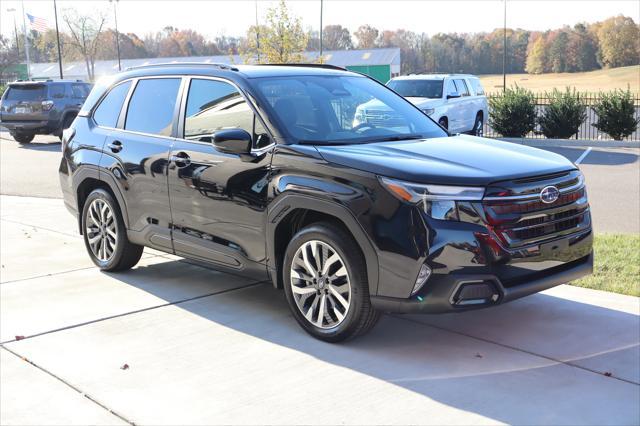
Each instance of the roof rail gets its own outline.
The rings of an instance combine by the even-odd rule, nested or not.
[[[238,71],[237,68],[227,64],[219,63],[195,62],[172,62],[170,63],[158,63],[142,65],[130,67],[126,68],[125,71],[133,70],[137,69],[157,67],[174,66],[188,66],[192,65],[205,66],[213,66],[222,69],[234,71]]]
[[[347,69],[339,66],[328,64],[323,64],[303,63],[277,63],[273,64],[256,64],[263,66],[286,66],[299,67],[318,68],[333,69],[338,70],[347,71]]]

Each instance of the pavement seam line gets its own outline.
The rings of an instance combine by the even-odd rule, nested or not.
[[[53,276],[62,275],[67,273],[71,273],[90,269],[99,268],[95,266],[90,266],[81,268],[64,271],[57,272],[30,277],[22,278],[1,282],[0,281],[0,285],[8,284],[36,279]],[[160,254],[150,254],[146,257],[142,258],[143,260],[150,259],[158,257],[162,257],[166,260],[166,257],[164,257]]]
[[[238,290],[241,290],[269,282],[265,280],[266,281],[257,281],[242,286],[192,297],[176,301],[148,307],[113,315],[63,327],[38,333],[31,335],[0,342],[0,345],[19,342],[49,334],[72,329],[108,320],[153,310],[164,307],[175,305],[208,297],[219,295]]]
[[[583,370],[588,372],[618,380],[630,384],[637,386],[640,386],[640,384],[633,381],[612,375],[610,376],[605,376],[602,372],[575,364],[569,361],[565,361],[541,354],[536,353],[531,351],[495,341],[454,330],[448,328],[426,323],[409,318],[405,318],[399,315],[390,315],[394,318],[418,324],[421,324],[436,329],[470,338],[487,343],[496,345],[508,349],[528,354],[529,355],[541,358],[571,367]]]
[[[579,165],[587,156],[592,150],[592,147],[588,147],[580,156],[575,162],[576,165]]]
[[[0,220],[3,221],[9,222],[14,224],[18,224],[23,226],[27,226],[59,234],[69,237],[80,239],[82,239],[81,235],[77,234],[72,234],[52,229],[38,225],[35,225],[22,222],[11,219],[7,219],[6,217],[0,217]]]
[[[135,426],[136,423],[128,419],[119,413],[107,406],[79,388],[41,366],[37,364],[33,361],[6,347],[0,343],[0,347],[15,356],[55,379],[67,386],[111,414],[117,417],[130,425]]]

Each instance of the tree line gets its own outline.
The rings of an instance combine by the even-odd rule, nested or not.
[[[595,23],[584,23],[543,32],[506,28],[507,54],[506,73],[580,72],[603,68],[640,64],[640,26],[631,18],[620,15]],[[321,45],[318,31],[303,28],[301,19],[288,12],[285,1],[281,0],[279,5],[269,10],[262,25],[250,27],[243,37],[218,36],[210,40],[194,29],[182,29],[168,26],[157,32],[140,36],[134,33],[119,33],[121,59],[222,55],[241,55],[245,62],[298,62],[306,60],[300,51],[317,51]],[[323,30],[323,50],[339,50],[396,47],[401,49],[403,73],[438,72],[463,72],[477,74],[493,74],[502,72],[504,35],[503,28],[485,33],[439,33],[432,36],[403,29],[391,30],[380,30],[369,25],[361,25],[353,34],[342,25],[326,25]],[[93,79],[93,65],[96,60],[116,59],[116,31],[108,27],[106,14],[100,13],[84,16],[71,9],[63,11],[61,38],[63,61],[85,61],[89,78]],[[53,62],[58,61],[55,30],[51,29],[43,33],[32,31],[28,33],[31,61],[36,62]],[[0,68],[23,61],[24,44],[22,36],[8,38],[0,37]],[[20,51],[22,58],[16,57]]]

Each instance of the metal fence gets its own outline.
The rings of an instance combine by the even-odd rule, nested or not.
[[[580,99],[587,105],[586,118],[581,125],[577,134],[572,137],[572,139],[599,140],[611,140],[612,138],[607,134],[598,130],[593,124],[598,122],[598,117],[593,108],[600,99],[600,94],[580,94]],[[544,94],[534,94],[535,100],[536,116],[543,114],[544,110],[550,102],[550,98]],[[526,138],[545,139],[545,136],[541,133],[539,124],[536,123],[534,130],[525,136]],[[484,135],[488,137],[497,137],[501,135],[491,128],[485,119],[484,131]],[[635,118],[640,119],[640,94],[635,94],[633,99],[635,108]],[[634,133],[623,140],[635,141],[640,140],[640,125]],[[502,96],[502,93],[491,93],[486,95],[488,99]]]

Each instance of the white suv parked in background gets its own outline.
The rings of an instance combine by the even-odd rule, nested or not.
[[[488,105],[484,90],[478,78],[472,75],[460,74],[425,74],[395,77],[386,84],[389,87],[421,109],[432,118],[451,133],[471,133],[481,137],[483,132],[483,124],[488,117]]]

